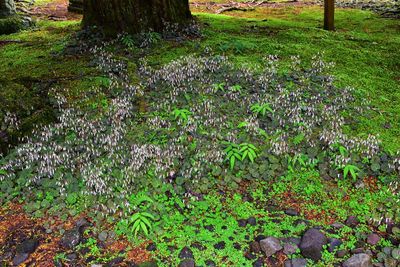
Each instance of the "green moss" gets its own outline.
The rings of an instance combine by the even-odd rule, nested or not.
[[[21,16],[20,16],[17,15],[6,18],[0,19],[0,35],[5,34],[9,34],[14,33],[27,28],[28,26],[29,28],[30,23],[23,19]]]

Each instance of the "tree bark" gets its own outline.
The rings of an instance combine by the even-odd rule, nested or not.
[[[0,0],[0,18],[3,18],[14,15],[16,12],[15,4],[13,0]]]
[[[324,0],[324,29],[327,30],[331,31],[335,30],[334,23],[335,4],[335,0]]]
[[[108,36],[114,36],[119,33],[124,32],[133,34],[148,31],[152,31],[161,32],[167,23],[171,23],[186,24],[191,18],[188,0],[84,0],[84,15],[83,22],[84,26],[100,26]]]

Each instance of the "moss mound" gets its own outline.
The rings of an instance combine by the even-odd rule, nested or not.
[[[13,16],[11,16],[6,18],[0,19],[0,35],[7,34],[11,34],[17,32],[21,30],[26,29],[33,25],[33,24],[32,20],[28,17],[21,16],[17,15]]]

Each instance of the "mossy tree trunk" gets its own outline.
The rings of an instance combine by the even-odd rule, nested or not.
[[[188,0],[84,0],[84,18],[83,20],[84,26],[98,26],[102,28],[107,35],[111,36],[122,32],[133,33],[138,33],[150,30],[160,32],[165,27],[165,23],[174,23],[183,24],[191,19]]]
[[[16,13],[15,4],[13,0],[0,0],[0,18],[3,18],[14,15]]]

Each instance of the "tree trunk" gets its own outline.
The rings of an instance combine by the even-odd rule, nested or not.
[[[125,32],[134,34],[149,31],[161,32],[167,23],[174,23],[183,24],[187,22],[191,19],[188,0],[84,0],[84,18],[83,20],[84,26],[100,26],[108,36],[114,36],[119,33]]]
[[[324,29],[327,30],[331,31],[335,30],[334,23],[335,4],[335,0],[324,0]]]
[[[78,13],[83,13],[83,0],[69,0],[68,11]]]
[[[15,5],[13,0],[0,0],[0,18],[4,18],[15,14],[16,12]]]

